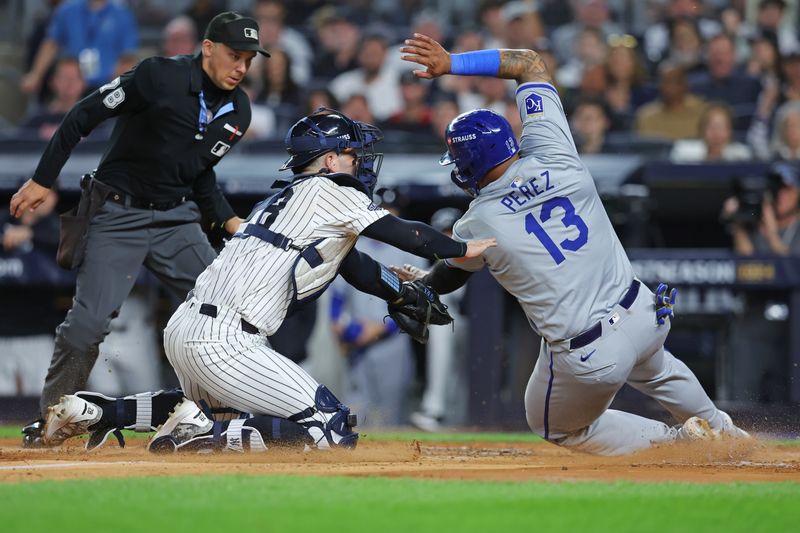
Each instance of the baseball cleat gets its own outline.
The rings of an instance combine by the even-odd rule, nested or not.
[[[410,423],[419,429],[428,432],[436,432],[442,430],[443,426],[441,417],[433,416],[423,412],[413,412],[409,417]]]
[[[694,416],[685,421],[681,427],[677,430],[676,440],[681,441],[693,441],[704,440],[708,441],[716,439],[717,435],[711,428],[707,420]]]
[[[53,405],[48,408],[42,435],[42,440],[45,446],[54,446],[59,445],[69,438],[87,433],[89,426],[99,421],[103,412],[99,406],[74,395],[63,395],[57,404]]]
[[[22,443],[22,448],[43,448],[45,445],[42,439],[44,419],[38,419],[21,428],[23,436]]]
[[[736,426],[729,415],[723,411],[719,411],[723,421],[722,428],[715,433],[722,438],[747,439],[751,439],[752,437],[749,433]]]
[[[177,404],[167,420],[158,430],[148,445],[148,451],[155,453],[173,453],[197,437],[210,432],[213,427],[213,423],[190,399],[184,399]]]

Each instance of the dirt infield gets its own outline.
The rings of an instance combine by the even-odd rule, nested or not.
[[[408,477],[434,479],[515,481],[543,480],[552,481],[617,481],[659,482],[672,481],[707,483],[800,481],[800,448],[758,443],[707,443],[659,448],[625,458],[605,458],[573,453],[546,443],[481,443],[478,434],[474,443],[430,443],[362,440],[357,450],[307,453],[275,449],[263,454],[220,453],[159,456],[146,452],[144,439],[133,439],[124,450],[111,443],[92,453],[84,452],[81,440],[56,450],[22,450],[15,439],[0,439],[0,482],[10,483],[40,480],[219,474],[269,475],[274,474]]]

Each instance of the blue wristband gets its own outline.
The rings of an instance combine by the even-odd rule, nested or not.
[[[451,74],[489,76],[497,76],[500,66],[500,51],[497,49],[490,49],[456,54],[451,54]]]

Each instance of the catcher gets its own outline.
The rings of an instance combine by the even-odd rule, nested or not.
[[[92,432],[86,447],[95,448],[112,432],[121,428],[148,430],[163,423],[148,447],[153,451],[206,448],[241,450],[262,450],[277,443],[301,443],[319,448],[356,446],[355,415],[328,390],[290,360],[273,350],[267,339],[296,307],[319,296],[339,273],[352,286],[390,302],[388,310],[400,328],[424,343],[429,324],[448,324],[452,319],[436,294],[421,282],[403,283],[392,271],[353,248],[360,233],[426,258],[476,258],[496,243],[494,238],[465,242],[454,241],[425,224],[400,219],[373,204],[371,200],[382,158],[374,146],[383,138],[379,129],[329,109],[321,109],[295,123],[285,139],[290,157],[280,170],[291,169],[294,175],[273,195],[258,204],[214,262],[199,276],[193,290],[173,315],[164,333],[165,351],[179,379],[185,399],[175,391],[148,393],[117,400],[88,392],[65,396],[48,410],[43,435],[44,445],[57,445],[73,435]]]

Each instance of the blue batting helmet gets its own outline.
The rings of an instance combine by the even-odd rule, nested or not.
[[[440,160],[440,165],[456,164],[451,174],[452,181],[472,196],[478,195],[478,183],[491,169],[506,161],[519,151],[519,147],[511,126],[505,118],[496,113],[486,109],[478,109],[460,115],[450,122],[445,133],[448,150]]]
[[[291,169],[295,172],[323,154],[332,151],[339,154],[348,149],[355,150],[357,159],[356,178],[364,184],[371,193],[374,189],[384,154],[375,152],[374,145],[383,138],[382,132],[376,127],[367,123],[352,120],[341,112],[326,108],[320,108],[312,114],[299,120],[288,131],[285,140],[286,151],[291,155],[279,170]]]

